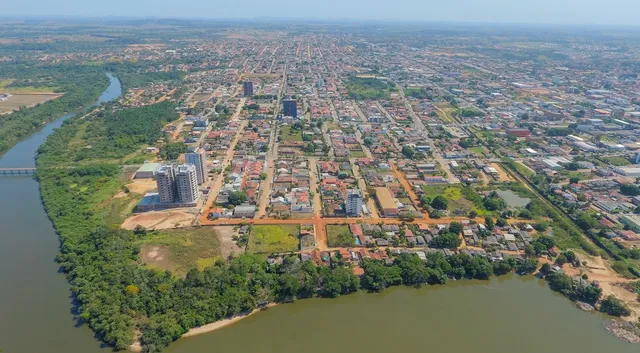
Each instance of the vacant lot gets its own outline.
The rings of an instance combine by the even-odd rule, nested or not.
[[[51,94],[35,93],[33,94],[15,94],[10,97],[6,100],[0,102],[0,114],[7,113],[21,108],[22,107],[31,107],[44,102],[54,99],[59,98],[62,94]],[[4,93],[1,89],[0,93]]]
[[[466,215],[473,210],[479,215],[485,215],[487,212],[481,205],[482,198],[473,189],[469,188],[465,189],[461,186],[444,186],[422,185],[422,191],[432,199],[439,195],[443,195],[448,201],[448,211],[453,215]]]
[[[327,243],[329,247],[337,247],[354,246],[355,242],[354,238],[347,225],[327,225]]]
[[[148,229],[164,229],[188,226],[192,223],[196,216],[196,215],[188,212],[173,210],[171,211],[154,211],[137,214],[134,215],[125,220],[121,227],[125,229],[133,230],[136,226],[140,225]]]
[[[295,225],[256,225],[258,226],[253,226],[247,246],[247,252],[252,253],[261,253],[266,254],[288,252],[299,250],[299,241],[298,237],[299,233],[299,226]]]
[[[197,227],[175,230],[166,230],[153,232],[147,235],[138,243],[141,247],[140,257],[144,263],[151,267],[163,270],[168,270],[179,276],[185,275],[192,268],[197,268],[201,270],[214,264],[219,259],[223,259],[221,251],[220,241],[217,233],[212,227]]]
[[[300,130],[293,130],[292,132],[291,126],[282,126],[280,129],[280,140],[283,141],[297,141],[301,142],[302,140],[302,131]]]
[[[217,235],[220,242],[220,246],[221,252],[222,257],[226,259],[230,257],[234,257],[244,253],[244,247],[239,247],[234,239],[234,238],[239,236],[238,232],[233,227],[229,226],[221,226],[219,227],[213,227]]]

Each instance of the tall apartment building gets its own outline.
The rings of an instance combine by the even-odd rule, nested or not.
[[[196,166],[196,171],[197,183],[198,185],[202,184],[206,181],[207,177],[206,162],[206,153],[204,149],[200,148],[196,148],[185,155],[185,160],[186,164],[190,164]]]
[[[254,93],[253,82],[251,81],[244,81],[243,84],[243,92],[245,97],[248,97],[253,95]]]
[[[185,203],[190,203],[196,201],[198,198],[198,192],[197,173],[196,166],[191,164],[184,164],[178,166],[176,170],[175,175],[177,190],[178,198],[180,202]]]
[[[175,173],[172,165],[164,165],[159,168],[155,175],[159,197],[161,203],[172,203],[175,201],[177,194],[175,179]]]
[[[288,100],[283,100],[283,115],[286,116],[290,116],[296,118],[297,118],[297,101],[292,99],[286,99]]]
[[[362,195],[359,189],[349,189],[347,192],[345,203],[346,214],[352,216],[360,216],[362,210],[363,200]]]

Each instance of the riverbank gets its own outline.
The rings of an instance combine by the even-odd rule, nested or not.
[[[239,314],[226,319],[223,319],[212,323],[197,327],[191,329],[181,336],[181,339],[200,335],[213,332],[226,327],[232,325],[257,313],[279,305],[278,303],[271,303],[265,306],[254,310],[250,312]],[[129,348],[130,351],[135,352],[141,352],[142,346],[138,338]]]

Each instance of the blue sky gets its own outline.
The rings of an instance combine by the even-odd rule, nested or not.
[[[29,15],[40,16],[117,16],[150,17],[213,18],[250,18],[263,16],[272,17],[333,19],[406,20],[480,22],[581,24],[603,24],[640,25],[640,0],[316,0],[312,1],[306,0],[179,0],[3,0],[0,15],[19,16]]]

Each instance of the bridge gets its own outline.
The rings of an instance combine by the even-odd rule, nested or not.
[[[35,173],[36,169],[37,168],[33,168],[29,167],[30,168],[0,168],[0,176],[11,176],[28,175],[32,175]]]

